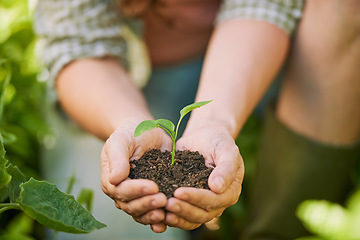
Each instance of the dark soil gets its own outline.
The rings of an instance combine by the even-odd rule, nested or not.
[[[171,153],[167,151],[163,152],[157,149],[152,149],[144,154],[141,159],[132,161],[129,177],[132,179],[147,179],[152,180],[159,185],[159,191],[164,193],[168,198],[172,197],[175,190],[180,187],[194,187],[198,188],[209,189],[207,182],[208,182],[208,178],[213,169],[206,167],[204,157],[197,152],[187,151],[176,151],[175,156],[175,162],[174,166],[171,166]]]

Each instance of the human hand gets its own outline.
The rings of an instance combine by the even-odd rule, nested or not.
[[[233,139],[226,129],[220,125],[214,124],[204,124],[197,128],[193,128],[191,132],[187,131],[184,135],[177,143],[177,150],[197,150],[204,156],[206,165],[211,165],[215,167],[209,178],[208,183],[211,191],[208,190],[184,187],[177,189],[174,194],[174,198],[169,199],[166,206],[167,213],[164,223],[170,226],[188,230],[194,229],[207,222],[221,215],[226,208],[236,203],[239,197],[244,174],[244,166],[242,158],[236,145]]]
[[[163,222],[165,219],[165,212],[161,208],[165,207],[167,203],[167,198],[163,193],[159,193],[158,185],[153,181],[142,179],[128,179],[130,169],[129,160],[138,159],[147,151],[153,148],[160,148],[162,151],[171,149],[172,144],[170,139],[161,129],[154,129],[136,138],[134,136],[134,130],[138,124],[143,120],[141,119],[128,119],[121,124],[112,134],[105,143],[101,155],[101,184],[103,192],[113,199],[116,207],[122,210],[133,217],[135,221],[145,225],[150,224],[153,231],[158,233],[166,231],[166,226]]]

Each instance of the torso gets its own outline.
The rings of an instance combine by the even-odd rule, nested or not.
[[[161,0],[156,2],[153,8],[145,14],[143,18],[145,27],[144,30],[144,38],[147,45],[153,66],[161,66],[168,65],[188,60],[204,54],[214,26],[214,22],[220,5],[220,0]]]

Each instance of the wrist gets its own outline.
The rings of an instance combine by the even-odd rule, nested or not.
[[[208,118],[204,118],[198,119],[190,118],[185,130],[184,135],[190,134],[196,130],[201,128],[206,129],[218,129],[218,131],[225,132],[231,136],[234,140],[237,137],[236,122],[235,120],[209,117]]]
[[[142,114],[137,114],[139,115],[135,115],[123,118],[119,118],[118,120],[115,119],[110,122],[111,128],[111,134],[117,130],[117,129],[121,129],[125,128],[135,130],[136,127],[143,121],[147,120],[151,120],[154,118],[150,115]]]

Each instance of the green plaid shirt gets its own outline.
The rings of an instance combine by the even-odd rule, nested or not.
[[[60,70],[68,63],[76,59],[88,57],[100,57],[110,55],[117,56],[126,66],[128,61],[127,52],[127,45],[123,32],[124,20],[115,5],[118,0],[40,0],[37,9],[35,16],[35,29],[37,33],[44,41],[44,50],[42,59],[51,74],[53,80]],[[277,26],[290,35],[294,30],[299,19],[301,17],[304,0],[223,0],[216,23],[232,19],[252,19],[268,22]]]

